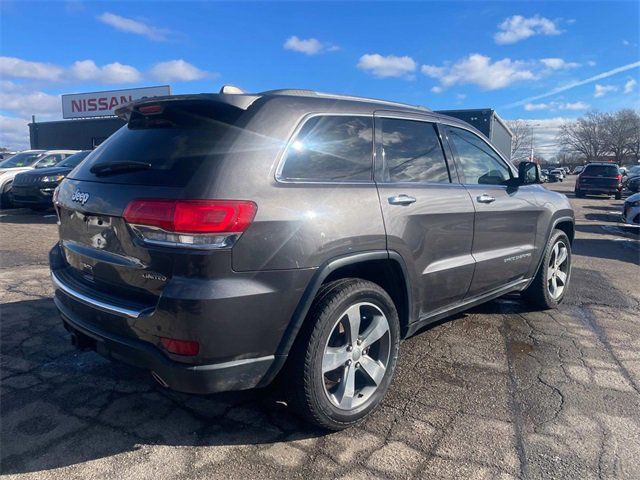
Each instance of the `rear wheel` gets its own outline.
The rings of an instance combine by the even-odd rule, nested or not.
[[[324,287],[316,298],[289,360],[289,373],[290,395],[294,408],[309,421],[323,428],[334,430],[344,429],[362,420],[380,404],[391,382],[396,365],[400,338],[399,320],[394,303],[384,289],[371,282],[358,279],[347,279],[334,282]]]
[[[583,191],[579,189],[575,189],[574,192],[576,197],[579,198],[583,198],[585,195]]]
[[[615,194],[615,198],[616,200],[620,200],[622,197],[622,193],[621,191],[617,191]]]
[[[554,230],[546,246],[544,257],[533,281],[523,293],[523,297],[534,306],[543,309],[556,308],[563,300],[570,282],[571,266],[571,246],[567,236],[562,230]]]

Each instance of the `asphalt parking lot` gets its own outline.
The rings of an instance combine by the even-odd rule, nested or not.
[[[530,312],[515,296],[495,301],[425,330],[403,344],[396,378],[381,409],[359,427],[330,435],[303,425],[271,391],[255,391],[198,397],[168,392],[154,382],[147,373],[122,365],[113,364],[94,353],[74,351],[55,311],[46,261],[47,253],[57,237],[55,216],[23,210],[0,210],[0,326],[1,342],[0,427],[1,473],[8,478],[111,478],[115,479],[266,478],[640,478],[640,236],[618,226],[622,201],[595,197],[573,199],[573,176],[563,183],[548,187],[569,194],[577,215],[572,284],[569,297],[558,311]]]

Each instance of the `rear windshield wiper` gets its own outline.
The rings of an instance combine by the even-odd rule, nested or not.
[[[98,176],[104,176],[121,173],[138,170],[143,170],[150,169],[152,165],[146,162],[126,161],[122,161],[118,162],[98,163],[90,167],[90,172],[95,174]]]

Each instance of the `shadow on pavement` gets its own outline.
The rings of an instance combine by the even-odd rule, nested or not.
[[[14,210],[3,210],[0,214],[0,223],[13,224],[55,224],[57,220],[55,212],[53,209],[49,211],[41,212],[32,211],[28,209],[16,209]]]
[[[2,391],[0,437],[0,473],[11,474],[54,469],[137,450],[143,444],[153,444],[174,446],[251,445],[317,437],[328,433],[311,427],[292,414],[276,388],[198,396],[169,391],[156,384],[147,372],[123,364],[111,362],[92,352],[80,352],[73,348],[50,299],[38,299],[5,304],[2,308],[1,348],[2,352]]]

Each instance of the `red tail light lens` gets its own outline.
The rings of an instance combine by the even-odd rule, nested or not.
[[[161,343],[166,350],[171,353],[178,355],[194,356],[199,353],[199,343],[195,341],[181,340],[174,339],[170,338],[161,337],[160,339]]]
[[[131,224],[157,227],[169,232],[192,233],[239,233],[245,231],[253,220],[258,207],[254,202],[248,201],[213,200],[171,200],[149,199],[135,199],[126,208],[123,215],[125,220]]]
[[[147,106],[142,106],[138,108],[138,110],[141,114],[148,115],[158,114],[162,113],[163,109],[164,108],[160,105],[145,105]]]

